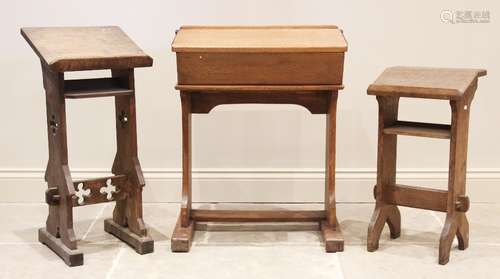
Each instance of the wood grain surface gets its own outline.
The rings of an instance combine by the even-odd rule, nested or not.
[[[289,52],[343,52],[347,51],[347,44],[341,30],[334,26],[324,26],[191,26],[181,27],[174,40],[172,46],[172,50],[176,52]]]
[[[21,33],[43,62],[50,70],[58,72],[85,70],[108,69],[144,67],[148,67],[152,65],[152,58],[146,54],[117,26],[104,26],[102,27],[33,27],[21,28]]]
[[[419,67],[406,67],[399,66],[388,68],[378,77],[374,83],[369,86],[368,91],[369,95],[389,96],[395,94],[402,97],[431,98],[434,99],[458,99],[462,98],[465,92],[476,82],[478,77],[486,75],[486,70],[480,69],[437,68]]]

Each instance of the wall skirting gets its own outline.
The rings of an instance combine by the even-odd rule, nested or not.
[[[193,170],[193,201],[234,202],[317,202],[323,199],[324,169],[318,168],[279,168],[265,169],[243,168],[205,168]],[[45,184],[43,180],[44,169],[21,168],[11,169],[0,169],[0,186],[2,190],[0,197],[0,202],[43,202],[44,198]],[[342,202],[373,202],[372,189],[375,183],[376,169],[349,168],[337,169],[337,201]],[[177,168],[144,168],[144,173],[147,183],[144,193],[144,202],[176,202],[180,200],[181,170]],[[500,169],[494,168],[477,168],[467,170],[467,192],[473,202],[497,202],[496,198],[500,191]],[[399,169],[398,174],[398,183],[412,185],[427,186],[446,189],[447,169]],[[90,168],[80,169],[74,168],[72,172],[73,179],[80,179],[105,176],[109,175],[109,170]]]

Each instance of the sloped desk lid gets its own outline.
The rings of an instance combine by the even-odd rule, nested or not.
[[[100,27],[30,27],[21,29],[21,33],[43,62],[53,71],[70,71],[103,69],[124,68],[147,67],[152,65],[152,58],[146,54],[117,26],[104,26]]]
[[[172,51],[177,52],[261,52],[347,52],[347,44],[341,30],[332,25],[322,26],[184,26],[179,29],[172,44]]]

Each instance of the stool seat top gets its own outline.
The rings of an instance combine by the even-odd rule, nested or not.
[[[482,69],[435,68],[421,67],[409,67],[397,66],[388,68],[377,78],[375,82],[368,87],[368,95],[410,97],[436,99],[446,99],[453,100],[460,99],[467,93],[469,88],[476,85],[477,78],[486,75],[486,70]]]
[[[58,72],[88,70],[131,68],[140,67],[148,67],[152,65],[152,58],[146,54],[117,26],[105,26],[101,27],[33,27],[21,28],[21,34],[27,41],[40,58],[44,64],[48,66],[50,70]]]

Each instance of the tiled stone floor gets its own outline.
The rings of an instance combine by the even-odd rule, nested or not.
[[[468,214],[470,222],[470,248],[465,251],[459,251],[454,243],[449,264],[445,266],[437,265],[438,241],[444,214],[401,207],[403,235],[398,240],[389,240],[387,227],[382,236],[379,251],[368,253],[365,246],[367,226],[374,204],[338,204],[338,214],[346,241],[344,252],[326,254],[322,245],[319,233],[313,230],[316,224],[288,224],[285,230],[271,224],[261,225],[245,224],[247,231],[236,231],[237,226],[209,225],[206,231],[197,231],[191,253],[170,253],[170,238],[178,213],[178,204],[144,204],[144,216],[150,232],[155,241],[155,253],[139,256],[129,247],[103,231],[103,220],[111,216],[112,204],[84,207],[75,209],[75,228],[79,242],[79,248],[84,252],[85,266],[69,268],[51,250],[37,242],[37,228],[43,226],[47,211],[45,204],[0,204],[0,278],[179,278],[327,278],[500,278],[500,204],[473,204]],[[321,208],[320,204],[286,204],[264,205],[234,204],[197,204],[196,207],[213,208],[271,208],[310,209]],[[254,231],[263,228],[267,231]]]

